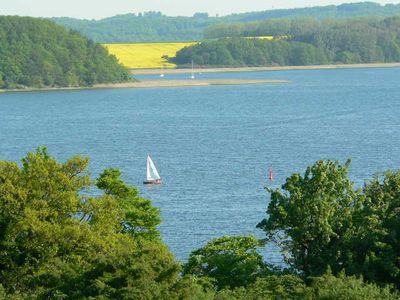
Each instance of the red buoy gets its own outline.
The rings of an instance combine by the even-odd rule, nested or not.
[[[270,166],[269,173],[269,180],[272,181],[273,181],[273,173],[272,166]]]

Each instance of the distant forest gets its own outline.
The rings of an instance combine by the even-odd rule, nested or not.
[[[78,32],[69,32],[64,28],[48,20],[37,19],[28,17],[0,16],[0,89],[32,87],[54,87],[89,86],[98,83],[125,81],[129,79],[129,75],[125,68],[118,63],[115,57],[110,55],[102,46],[81,36]]]
[[[213,32],[213,36],[234,36],[232,37],[206,41],[180,50],[172,61],[180,65],[190,64],[192,59],[197,66],[258,66],[313,65],[339,63],[347,64],[352,63],[394,62],[400,61],[400,17],[358,17],[344,20],[319,20],[312,18],[283,19],[253,23],[244,23],[216,28]],[[274,35],[278,37],[271,41],[253,38],[233,37],[237,36],[253,36]]]
[[[310,16],[318,19],[337,18],[347,18],[357,16],[391,16],[400,14],[400,5],[388,4],[384,6],[371,2],[361,2],[363,3],[344,4],[336,6],[332,5],[318,7],[291,9],[282,9],[236,14],[220,17],[214,16],[210,16],[206,13],[197,13],[190,17],[172,17],[163,15],[159,12],[149,12],[141,14],[130,14],[120,15],[100,20],[84,20],[69,18],[53,18],[53,21],[70,29],[78,31],[96,42],[105,43],[138,42],[163,41],[177,41],[200,40],[206,37],[203,32],[210,26],[239,22],[249,22],[258,21],[275,18],[288,18]],[[210,34],[209,30],[206,31]]]

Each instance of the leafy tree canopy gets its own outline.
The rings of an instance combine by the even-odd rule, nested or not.
[[[98,188],[103,190],[107,196],[109,195],[117,199],[119,205],[122,209],[123,216],[122,220],[123,231],[131,234],[134,236],[143,236],[151,239],[160,237],[156,226],[161,222],[159,209],[152,205],[150,200],[140,197],[136,188],[127,185],[120,179],[121,173],[118,169],[106,169],[100,176],[96,184]]]
[[[393,288],[399,286],[400,172],[389,171],[365,183],[363,189],[355,189],[348,177],[349,162],[343,165],[334,161],[318,161],[302,175],[296,173],[289,177],[281,189],[269,190],[271,197],[267,216],[259,225],[266,233],[268,239],[279,243],[293,269],[282,272],[266,264],[256,249],[262,244],[253,236],[220,237],[211,241],[205,246],[192,252],[180,275],[181,268],[160,238],[156,227],[160,222],[159,210],[152,206],[150,201],[141,197],[137,189],[121,181],[121,171],[107,168],[94,182],[88,174],[88,158],[76,156],[62,163],[51,157],[45,148],[38,148],[36,152],[28,153],[21,163],[0,161],[0,299],[7,299],[261,299],[399,299],[399,292]]]
[[[137,190],[127,185],[119,179],[120,173],[115,170],[106,170],[97,181],[99,186],[105,189],[106,193],[98,196],[91,196],[92,182],[87,171],[88,159],[76,156],[63,163],[58,162],[48,154],[45,148],[40,148],[34,153],[29,153],[22,161],[21,166],[13,162],[0,161],[0,284],[0,294],[7,292],[14,299],[19,295],[23,298],[62,299],[82,299],[86,297],[122,299],[155,299],[168,294],[176,283],[180,267],[166,247],[158,238],[158,233],[155,227],[159,222],[158,210],[153,207],[149,201],[140,197]],[[153,222],[147,221],[154,216]]]
[[[307,277],[320,275],[330,270],[336,275],[344,272],[349,275],[360,275],[368,281],[383,285],[390,284],[400,287],[400,266],[399,262],[400,236],[400,171],[395,172],[389,171],[364,184],[363,190],[355,189],[348,177],[348,171],[349,161],[345,165],[332,161],[318,161],[312,166],[308,168],[303,176],[296,173],[289,177],[281,189],[270,190],[271,198],[267,211],[267,217],[259,223],[258,227],[264,230],[269,240],[278,243],[286,257],[286,261],[292,266],[295,271],[299,271]]]
[[[265,231],[269,239],[276,241],[289,254],[286,258],[288,263],[300,270],[307,276],[323,274],[327,270],[327,266],[340,265],[340,249],[335,248],[345,238],[352,221],[352,210],[356,207],[359,200],[357,192],[353,191],[353,184],[348,178],[348,172],[349,160],[345,165],[341,165],[337,162],[327,161],[319,161],[307,169],[304,175],[294,174],[287,179],[281,189],[271,190],[271,200],[267,211],[268,217],[257,226]]]
[[[356,211],[353,218],[356,226],[353,236],[352,242],[346,245],[346,249],[349,262],[346,267],[347,272],[353,274],[361,274],[370,281],[384,283],[393,283],[400,288],[400,221],[400,171],[388,171],[383,174],[366,183],[364,187],[363,192],[365,199],[364,205],[360,209]]]
[[[211,241],[204,247],[192,252],[187,263],[184,266],[184,274],[190,274],[199,277],[207,277],[214,279],[218,288],[244,286],[254,281],[258,276],[265,275],[268,271],[268,266],[263,261],[262,257],[256,250],[260,243],[254,236],[236,236],[232,237],[226,236]]]

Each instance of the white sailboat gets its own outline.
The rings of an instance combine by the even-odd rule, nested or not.
[[[155,167],[154,163],[149,155],[147,157],[147,166],[146,181],[143,182],[143,184],[161,184],[161,178],[156,167]]]

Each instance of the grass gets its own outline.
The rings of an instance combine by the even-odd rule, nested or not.
[[[196,44],[196,42],[169,42],[167,43],[141,43],[119,44],[104,44],[110,53],[116,56],[121,63],[127,67],[133,69],[170,68],[174,68],[177,66],[168,62],[163,56],[174,57],[176,52],[187,46]]]

